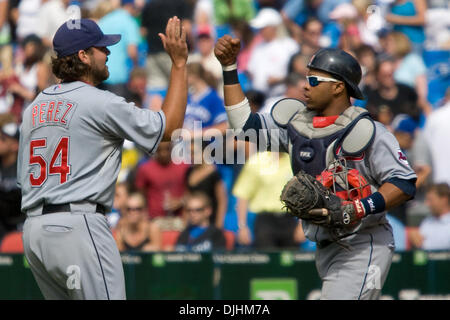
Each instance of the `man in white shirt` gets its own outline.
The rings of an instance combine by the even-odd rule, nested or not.
[[[41,37],[44,43],[47,47],[51,47],[53,38],[58,28],[66,21],[70,19],[81,19],[81,13],[80,8],[74,5],[70,5],[71,0],[49,0],[42,4],[39,10],[39,27],[35,31],[38,36]]]
[[[282,38],[278,38],[278,28],[282,23],[281,15],[275,10],[271,8],[263,8],[258,14],[249,24],[254,28],[258,30],[264,40],[254,48],[249,60],[248,70],[251,76],[253,88],[266,93],[268,97],[280,95],[284,92],[284,86],[282,83],[287,74],[289,61],[292,55],[299,51],[299,46],[293,39],[288,37]]]
[[[446,250],[450,249],[450,188],[448,184],[444,183],[440,183],[431,186],[426,195],[426,203],[430,208],[432,216],[424,219],[421,224],[417,233],[412,233],[410,239],[413,246],[427,250]]]
[[[448,148],[448,138],[450,135],[450,126],[448,125],[450,120],[450,89],[448,89],[446,96],[446,104],[431,113],[428,118],[424,130],[424,137],[427,142],[432,161],[432,174],[434,183],[447,182],[445,183],[450,184],[450,168],[449,164],[450,160],[450,148]]]

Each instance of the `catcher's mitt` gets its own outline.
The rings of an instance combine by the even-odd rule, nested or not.
[[[295,175],[283,188],[281,196],[281,200],[291,214],[301,219],[309,221],[315,224],[322,225],[328,227],[343,227],[352,226],[365,215],[364,206],[357,200],[353,201],[344,201],[339,198],[312,176],[302,171]]]

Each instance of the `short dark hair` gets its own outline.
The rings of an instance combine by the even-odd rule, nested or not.
[[[185,199],[185,204],[187,204],[187,202],[193,199],[199,199],[204,203],[206,207],[210,208],[211,207],[212,209],[212,203],[211,199],[205,192],[199,191],[194,191],[189,193],[188,193]]]
[[[303,30],[306,30],[309,26],[311,23],[316,22],[320,23],[323,27],[323,23],[317,18],[312,16],[310,17],[308,17],[301,26]]]
[[[71,55],[63,57],[52,57],[52,71],[56,77],[60,79],[64,82],[69,82],[78,80],[89,73],[91,67],[80,60],[77,53]],[[88,53],[90,53],[91,48],[84,50]]]
[[[434,192],[440,197],[446,197],[450,205],[450,186],[446,183],[435,183],[437,184],[432,184],[428,189],[427,191],[430,192]]]
[[[376,57],[377,54],[375,50],[372,46],[365,44],[364,44],[359,47],[355,49],[355,54],[358,60],[359,59],[364,55],[364,54],[369,53]]]
[[[284,81],[286,86],[296,87],[301,80],[306,80],[306,77],[303,75],[296,72],[291,72],[293,73],[288,74]]]
[[[378,56],[376,60],[374,69],[375,75],[377,75],[379,71],[382,64],[387,63],[394,63],[395,61],[393,57],[389,55],[385,54],[381,54],[383,55]]]

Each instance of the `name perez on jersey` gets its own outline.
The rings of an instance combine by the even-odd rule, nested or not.
[[[31,113],[32,125],[32,130],[43,126],[50,125],[56,125],[64,127],[67,127],[73,114],[77,104],[71,101],[57,100],[48,100],[44,101],[39,101],[35,103],[32,107]]]

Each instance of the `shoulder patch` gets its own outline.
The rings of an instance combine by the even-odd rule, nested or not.
[[[409,166],[409,161],[408,163],[407,158],[406,156],[399,147],[397,150],[397,157],[399,161],[400,162],[405,165]]]

